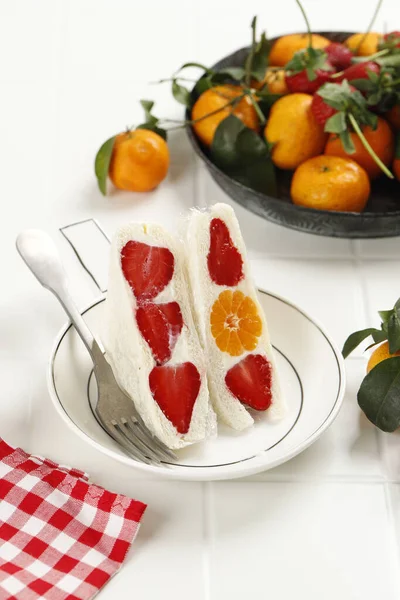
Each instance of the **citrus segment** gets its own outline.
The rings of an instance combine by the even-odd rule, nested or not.
[[[257,308],[254,302],[250,297],[246,296],[240,291],[225,290],[219,296],[213,305],[210,316],[211,332],[219,349],[233,356],[239,356],[246,351],[250,351],[255,349],[258,343],[258,339],[262,332],[262,323],[258,313]]]

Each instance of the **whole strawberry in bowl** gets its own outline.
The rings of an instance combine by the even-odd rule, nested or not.
[[[342,71],[351,65],[351,61],[353,57],[353,54],[351,50],[343,44],[338,42],[332,42],[324,49],[327,55],[328,60],[331,65],[338,70]]]
[[[287,87],[290,93],[305,93],[312,94],[318,90],[324,83],[328,82],[335,71],[331,63],[329,62],[327,53],[324,50],[311,48],[311,46],[296,53],[292,59],[285,65],[285,79]]]
[[[339,77],[334,77],[335,82],[340,82],[344,80],[351,81],[363,79],[368,79],[370,73],[374,73],[379,75],[381,68],[378,63],[370,60],[365,61],[353,64],[340,73]]]

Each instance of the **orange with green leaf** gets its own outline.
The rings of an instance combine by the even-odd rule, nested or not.
[[[345,359],[364,341],[369,338],[373,341],[368,345],[367,350],[376,347],[370,357],[367,367],[367,374],[362,382],[357,396],[359,405],[370,421],[383,431],[388,432],[394,432],[400,425],[400,298],[392,309],[378,312],[382,323],[380,328],[368,328],[351,334],[346,341],[342,353]]]
[[[96,155],[95,164],[95,171],[99,188],[104,196],[107,192],[107,178],[109,177],[115,186],[120,189],[137,192],[147,192],[152,190],[160,184],[167,175],[170,161],[169,150],[166,141],[166,131],[159,126],[159,120],[151,112],[154,102],[142,100],[141,103],[145,113],[146,120],[143,124],[112,137],[103,144]]]

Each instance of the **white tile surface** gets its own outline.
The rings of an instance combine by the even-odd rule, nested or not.
[[[400,559],[400,484],[393,484],[387,486],[388,505],[390,513],[390,518],[392,519],[393,529],[396,537],[398,549],[398,555]]]
[[[326,480],[355,481],[381,481],[384,477],[384,470],[381,459],[378,440],[377,431],[359,409],[356,398],[358,389],[365,374],[365,360],[347,360],[346,369],[347,384],[346,393],[341,412],[333,424],[324,435],[308,449],[292,460],[272,470],[259,475],[254,478],[271,481],[319,481]]]
[[[190,600],[203,600],[205,596],[205,585],[203,575],[203,536],[201,484],[163,483],[144,483],[131,486],[137,496],[149,505],[144,521],[127,563],[118,576],[113,578],[107,589],[110,598],[124,597],[128,589],[142,600],[152,600],[162,595],[165,600],[176,600],[190,597]]]
[[[336,600],[340,598],[355,600],[382,598],[393,600],[398,598],[398,569],[394,535],[386,510],[384,485],[378,484],[365,485],[349,484],[307,484],[222,483],[213,486],[214,505],[215,509],[210,561],[211,581],[211,599],[227,598],[239,600],[245,597],[260,597],[264,594],[279,600],[295,597],[310,600]]]
[[[369,326],[379,326],[380,322],[378,311],[392,308],[394,304],[400,296],[400,287],[397,282],[400,281],[400,262],[388,261],[377,261],[369,260],[361,263],[360,270],[366,294],[366,303],[368,311],[369,322]]]

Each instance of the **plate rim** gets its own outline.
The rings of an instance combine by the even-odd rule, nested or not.
[[[226,480],[252,475],[272,469],[292,459],[310,446],[327,430],[337,417],[343,402],[346,388],[346,377],[344,360],[337,346],[320,322],[294,303],[283,296],[267,290],[262,287],[257,287],[258,292],[272,297],[288,305],[296,310],[319,330],[329,344],[336,359],[339,377],[339,385],[336,399],[329,414],[317,429],[307,438],[284,455],[269,462],[267,467],[259,460],[262,454],[258,455],[254,460],[241,462],[228,466],[208,466],[201,469],[183,466],[162,468],[137,462],[133,459],[108,448],[95,440],[76,425],[61,403],[56,389],[54,373],[54,366],[57,351],[65,335],[72,328],[72,324],[69,320],[61,327],[52,346],[47,368],[47,385],[52,402],[57,412],[70,429],[82,439],[104,454],[128,466],[132,467],[148,474],[158,476],[166,479],[196,481]],[[80,311],[82,316],[107,298],[104,294],[99,296],[88,305],[85,309]]]

